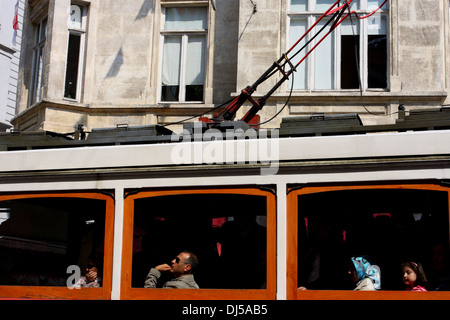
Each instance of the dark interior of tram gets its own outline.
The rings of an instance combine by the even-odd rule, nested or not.
[[[0,222],[0,279],[0,285],[49,286],[66,286],[68,277],[67,268],[72,265],[79,267],[83,276],[89,259],[95,261],[100,271],[102,270],[104,250],[105,222],[105,200],[81,198],[50,197],[19,199],[0,202],[0,210],[2,218]]]
[[[371,263],[379,266],[381,270],[381,290],[404,290],[402,279],[401,264],[405,261],[416,261],[422,264],[429,281],[427,290],[442,290],[443,286],[437,289],[438,273],[443,271],[437,265],[439,260],[446,267],[445,271],[448,276],[449,213],[447,192],[427,190],[399,189],[360,189],[322,192],[298,196],[298,285],[311,289],[354,289],[355,285],[348,276],[348,265],[351,257],[364,255],[370,258]],[[450,290],[447,283],[445,290]],[[437,251],[441,256],[437,257]]]
[[[267,210],[266,197],[262,196],[238,194],[180,194],[145,198],[135,200],[132,275],[132,287],[142,287],[150,268],[163,263],[169,263],[182,251],[187,250],[193,252],[197,255],[199,262],[198,270],[194,273],[194,277],[200,288],[245,289],[264,289],[266,281],[266,224]],[[159,288],[170,277],[164,273],[158,282]]]

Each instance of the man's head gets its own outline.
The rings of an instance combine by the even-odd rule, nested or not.
[[[187,251],[183,251],[174,259],[172,261],[171,269],[171,273],[176,277],[182,276],[188,274],[192,274],[195,269],[196,269],[198,265],[198,261],[197,257],[194,253]]]

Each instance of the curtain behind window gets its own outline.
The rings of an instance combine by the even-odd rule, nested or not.
[[[180,69],[181,45],[181,36],[166,36],[164,39],[163,54],[162,77],[162,81],[163,85],[171,86],[175,85],[179,85]]]
[[[206,41],[204,34],[197,36],[190,36],[188,41],[186,61],[186,75],[185,77],[186,85],[203,85],[204,81],[204,64],[205,60],[203,56],[205,51]]]

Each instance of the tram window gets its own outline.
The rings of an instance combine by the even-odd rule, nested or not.
[[[422,263],[429,281],[427,285],[428,291],[437,290],[439,277],[436,252],[438,248],[448,256],[449,246],[449,200],[447,191],[416,189],[368,189],[350,190],[342,190],[303,194],[298,195],[298,267],[297,284],[311,289],[328,290],[352,290],[355,286],[348,277],[348,262],[351,256],[366,254],[381,268],[381,290],[404,290],[400,268],[402,261],[417,261]],[[447,282],[441,283],[440,290],[450,290],[450,272],[446,269]]]
[[[0,201],[0,285],[23,286],[66,286],[68,278],[67,268],[72,265],[79,266],[82,275],[90,258],[98,263],[98,270],[102,272],[104,249],[106,200],[69,197],[32,197],[26,198],[20,198]]]
[[[266,285],[266,245],[267,233],[266,229],[267,207],[265,196],[238,194],[173,194],[161,196],[136,199],[134,205],[134,218],[132,272],[132,287],[142,288],[150,268],[162,263],[171,263],[178,253],[184,250],[192,251],[198,256],[199,262],[198,270],[194,274],[195,279],[201,289],[264,289]],[[162,286],[168,279],[164,272],[157,285]]]

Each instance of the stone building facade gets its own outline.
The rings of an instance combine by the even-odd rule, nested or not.
[[[25,9],[17,114],[12,121],[15,128],[22,131],[45,130],[60,132],[72,132],[81,124],[87,129],[115,126],[125,124],[131,126],[172,123],[203,113],[211,117],[210,110],[221,105],[250,85],[302,35],[334,1],[306,0],[120,0],[28,0]],[[278,116],[262,126],[269,128],[279,127],[282,117],[328,113],[358,113],[364,124],[395,123],[399,104],[408,110],[446,105],[449,75],[449,0],[405,0],[389,1],[375,14],[369,15],[384,2],[380,0],[355,0],[352,7],[361,19],[354,15],[346,19],[300,66],[294,74],[294,80],[283,83],[267,101],[266,106],[259,113],[262,123],[280,112]],[[260,85],[253,96],[257,98],[266,93],[281,77],[277,74]],[[236,114],[239,119],[249,106],[245,106]],[[181,125],[172,125],[171,130],[180,130]]]

